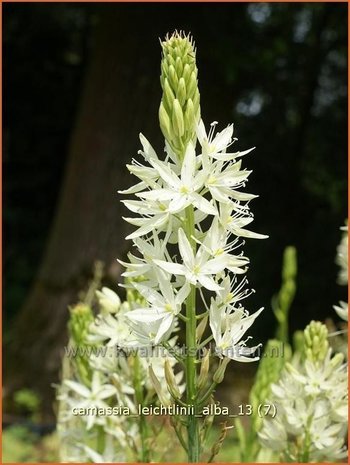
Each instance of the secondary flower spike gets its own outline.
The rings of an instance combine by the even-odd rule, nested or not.
[[[181,158],[184,150],[190,141],[194,142],[196,138],[196,127],[200,118],[200,97],[197,78],[198,71],[196,65],[195,55],[196,51],[191,36],[177,31],[170,36],[167,36],[165,41],[161,42],[163,54],[161,64],[161,84],[163,91],[162,99],[160,104],[159,113],[160,126],[166,140],[174,152]]]

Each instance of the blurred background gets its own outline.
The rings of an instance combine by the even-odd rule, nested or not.
[[[252,333],[256,342],[265,341],[274,334],[275,321],[271,308],[271,299],[280,286],[283,249],[288,245],[295,245],[298,255],[297,291],[290,318],[290,332],[303,327],[312,319],[337,318],[331,306],[346,297],[345,290],[337,285],[336,249],[347,212],[347,5],[339,3],[153,4],[9,4],[3,4],[3,91],[4,113],[3,150],[4,250],[3,254],[4,316],[3,335],[5,412],[14,412],[12,393],[23,387],[31,389],[40,396],[43,421],[52,422],[54,391],[51,384],[58,381],[63,346],[66,342],[67,307],[75,303],[91,278],[94,261],[101,260],[105,265],[104,283],[117,291],[121,270],[116,259],[125,257],[131,243],[124,240],[129,226],[120,218],[125,212],[116,191],[136,182],[124,167],[139,150],[138,134],[141,130],[161,154],[163,149],[157,114],[161,96],[159,39],[176,28],[192,32],[196,42],[202,115],[207,125],[217,119],[220,129],[234,121],[237,149],[258,148],[244,159],[244,166],[253,171],[246,190],[260,195],[251,205],[256,218],[253,230],[270,235],[266,241],[247,241],[245,250],[252,263],[247,277],[255,291],[246,307],[252,312],[264,305],[265,310],[256,322]],[[244,369],[235,375],[238,383]]]

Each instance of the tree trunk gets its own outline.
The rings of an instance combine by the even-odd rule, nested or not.
[[[135,180],[127,172],[125,165],[136,154],[139,147],[138,134],[141,130],[153,140],[160,140],[160,134],[156,134],[158,105],[160,100],[159,71],[160,48],[156,45],[158,38],[147,31],[147,23],[144,19],[144,7],[132,8],[126,5],[115,8],[108,5],[100,6],[90,65],[88,69],[76,126],[72,135],[69,160],[54,220],[43,260],[33,287],[15,323],[12,340],[5,353],[5,394],[19,387],[32,387],[42,396],[44,412],[51,412],[54,391],[49,386],[58,379],[62,349],[67,339],[66,331],[67,307],[77,301],[79,291],[85,287],[92,271],[95,259],[103,261],[109,276],[116,282],[120,274],[120,269],[116,258],[125,255],[128,245],[124,239],[127,227],[121,217],[123,213],[117,190],[125,188]]]

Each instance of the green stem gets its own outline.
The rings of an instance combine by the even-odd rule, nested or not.
[[[307,422],[305,434],[305,437],[303,446],[304,446],[302,454],[302,462],[307,463],[309,462],[310,449],[311,443],[310,430],[313,418],[313,414],[308,418]]]
[[[98,425],[97,428],[97,452],[102,455],[103,455],[105,447],[105,434],[104,429],[102,425]]]
[[[145,417],[142,412],[139,417],[139,427],[141,442],[141,448],[139,461],[144,463],[146,462],[150,462],[150,457],[147,438],[147,425]],[[144,396],[142,384],[142,376],[140,363],[139,356],[135,354],[134,361],[134,383],[135,395],[137,403],[143,406],[144,404]]]
[[[186,301],[186,316],[188,320],[186,323],[186,347],[187,351],[186,356],[186,398],[188,406],[193,406],[196,412],[196,402],[197,392],[196,379],[197,375],[196,370],[197,348],[196,339],[196,287],[191,284],[191,289]],[[200,444],[198,420],[195,415],[189,415],[187,424],[188,442],[188,461],[194,463],[199,461]],[[192,205],[186,208],[186,235],[193,249],[194,253],[196,252],[196,244],[192,237],[195,231],[194,224],[194,211]]]

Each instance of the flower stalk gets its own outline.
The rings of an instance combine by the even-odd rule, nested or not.
[[[243,290],[247,280],[238,281],[238,276],[246,272],[249,259],[235,250],[243,245],[240,237],[263,238],[268,237],[245,229],[253,220],[248,204],[254,195],[238,191],[244,185],[251,171],[241,169],[241,157],[252,150],[231,153],[228,149],[234,142],[232,124],[214,136],[216,123],[212,123],[209,134],[200,118],[200,96],[198,87],[194,45],[191,36],[176,32],[162,42],[161,82],[163,93],[159,111],[159,123],[165,139],[165,159],[161,160],[147,139],[140,133],[140,138],[143,149],[139,152],[146,162],[146,166],[134,159],[128,170],[142,181],[121,193],[135,195],[138,200],[122,200],[127,208],[138,216],[124,219],[138,228],[126,237],[133,241],[138,253],[129,252],[129,262],[120,262],[127,269],[122,275],[133,280],[126,286],[136,289],[144,300],[139,306],[126,313],[132,336],[131,345],[152,346],[162,345],[172,352],[169,337],[178,329],[179,320],[185,324],[186,352],[184,356],[174,353],[174,358],[185,366],[185,393],[183,399],[179,394],[179,381],[165,361],[164,367],[166,386],[172,402],[189,407],[187,418],[176,417],[171,420],[191,463],[199,461],[202,450],[203,430],[207,431],[211,423],[204,420],[205,429],[196,414],[200,408],[213,401],[212,394],[217,384],[223,381],[226,368],[230,360],[250,362],[260,359],[253,356],[256,347],[247,347],[243,337],[263,309],[251,314],[239,303],[253,291]],[[212,377],[210,370],[210,356],[201,361],[197,352],[213,339],[215,343],[215,355],[220,358],[219,366]],[[170,401],[163,391],[156,372],[150,367],[149,371],[154,389],[161,403],[167,405]],[[181,430],[184,425],[187,431],[186,445]],[[203,338],[208,325],[212,334]],[[197,141],[201,147],[196,154]],[[198,366],[202,369],[197,378]]]
[[[140,462],[145,463],[150,461],[150,457],[148,445],[147,440],[147,425],[145,417],[142,411],[139,416],[139,427],[141,443],[140,454],[139,453]],[[135,396],[136,400],[139,405],[144,405],[144,395],[142,383],[142,368],[140,364],[139,356],[135,355],[133,360],[134,364],[134,384]]]
[[[196,287],[191,283],[190,292],[186,301],[186,315],[187,319],[186,326],[186,346],[187,350],[186,359],[186,396],[188,406],[193,405],[196,415],[197,390],[197,373],[196,362],[197,358],[196,323]],[[188,419],[187,431],[188,433],[188,457],[189,461],[194,463],[199,461],[200,446],[198,421],[195,415],[190,415]],[[194,255],[196,252],[196,243],[193,239],[194,233],[194,216],[193,205],[186,208],[186,235],[192,248]]]

